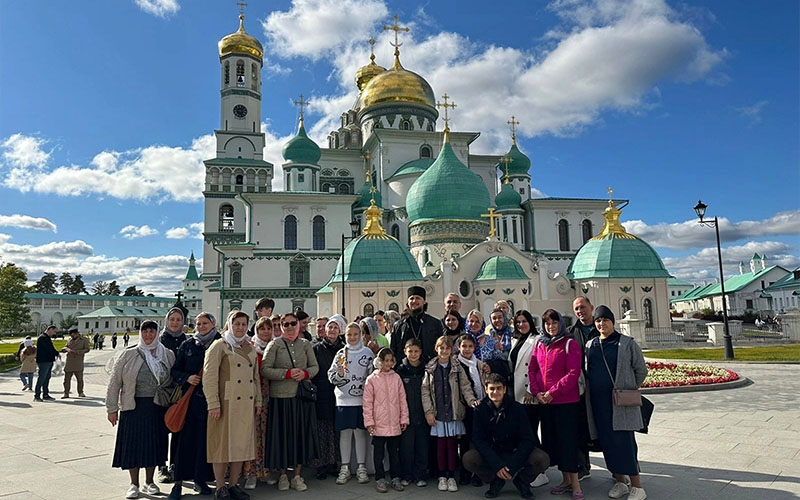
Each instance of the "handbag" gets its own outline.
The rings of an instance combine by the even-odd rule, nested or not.
[[[185,423],[192,394],[197,386],[192,384],[187,391],[181,396],[177,402],[168,408],[164,417],[165,424],[169,431],[175,433],[181,431]],[[202,368],[197,375],[202,377]]]
[[[620,407],[642,407],[642,397],[639,389],[618,389],[616,386],[616,382],[612,374],[609,366],[605,357],[602,345],[602,340],[600,340],[601,354],[613,385],[612,397],[614,405]]]
[[[317,388],[310,380],[306,379],[299,382],[298,387],[297,396],[304,402],[317,402]],[[282,338],[283,341],[286,346],[288,355],[289,355],[292,366],[292,368],[296,368],[290,349],[286,340]]]
[[[163,407],[169,407],[179,401],[182,396],[182,387],[174,382],[171,376],[167,376],[165,380],[157,387],[153,399],[155,405]],[[146,362],[145,356],[141,352],[137,350],[140,357]]]

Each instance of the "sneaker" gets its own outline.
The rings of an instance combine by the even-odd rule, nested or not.
[[[182,486],[177,484],[175,484],[171,490],[167,498],[167,500],[180,500],[182,495]]]
[[[47,396],[43,396],[43,400],[51,401],[55,401],[55,398],[48,395]]]
[[[406,479],[401,480],[401,483],[404,487],[409,485],[410,483],[410,481]]]
[[[160,490],[156,484],[152,483],[145,483],[145,485],[143,489],[142,489],[146,494],[151,495],[156,495],[160,494]]]
[[[139,497],[139,487],[133,484],[132,483],[126,493],[125,498],[128,499],[134,499]]]
[[[547,475],[544,473],[540,473],[530,484],[530,486],[535,488],[538,487],[545,485],[549,483],[549,479]]]
[[[519,474],[513,479],[513,484],[517,489],[520,495],[520,497],[527,500],[533,498],[533,493],[529,484],[521,478]]]
[[[357,469],[356,473],[356,477],[359,483],[362,484],[368,483],[369,481],[368,473],[365,465],[360,464]]]
[[[581,470],[578,474],[578,480],[581,481],[591,478],[591,471]]]
[[[438,490],[441,491],[447,491],[448,487],[447,477],[439,477],[438,480]]]
[[[453,478],[448,478],[447,481],[447,491],[452,492],[457,492],[458,490],[458,486],[457,481]]]
[[[245,492],[238,484],[228,488],[229,497],[233,500],[250,500],[250,495],[246,492]]]
[[[286,474],[281,474],[277,484],[278,484],[278,490],[281,491],[288,491],[290,486],[289,480]]]
[[[43,401],[40,397],[36,396],[35,396],[33,400],[36,402],[41,402]],[[134,496],[133,498],[135,498]]]
[[[62,395],[61,399],[67,399],[69,398],[69,394],[66,394]]]
[[[350,470],[348,465],[342,465],[339,472],[336,480],[336,484],[341,485],[345,484],[350,480],[351,476]]]
[[[303,477],[299,475],[292,477],[291,483],[291,487],[297,491],[301,492],[307,490],[307,486],[304,481]]]
[[[405,487],[405,485],[401,484],[404,482],[399,479],[400,478],[393,478],[391,482],[392,486],[392,488],[396,491],[404,491]]]
[[[173,482],[172,474],[168,467],[164,466],[160,466],[158,469],[158,482],[168,484]]]
[[[622,482],[615,482],[614,486],[611,489],[608,493],[608,497],[613,499],[617,499],[621,498],[629,493],[629,488],[626,483]]]
[[[252,490],[256,488],[257,482],[257,477],[255,476],[249,476],[246,480],[244,485],[244,489],[248,490]]]
[[[497,497],[501,491],[505,483],[505,480],[495,477],[491,482],[488,490],[484,493],[484,497],[487,498],[492,499]]]
[[[388,491],[388,483],[386,479],[378,479],[376,483],[376,490],[381,493],[387,493]]]
[[[417,487],[425,487],[427,486],[427,482],[424,480],[420,479],[415,483]]]
[[[643,488],[631,487],[630,492],[628,496],[628,500],[646,500],[647,496]]]
[[[81,397],[85,397],[87,396],[83,393],[79,393],[78,396]]]
[[[230,500],[231,498],[227,487],[223,486],[223,487],[215,489],[214,498],[216,500]]]
[[[271,473],[266,477],[264,482],[268,485],[275,485],[278,483],[278,479],[275,474]]]

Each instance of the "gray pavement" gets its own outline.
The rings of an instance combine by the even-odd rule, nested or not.
[[[651,395],[656,407],[648,435],[637,434],[644,486],[650,499],[747,499],[770,500],[800,498],[800,365],[780,365],[724,363],[755,383],[747,387],[722,391]],[[30,392],[21,393],[16,371],[0,376],[0,499],[123,499],[128,485],[127,473],[110,467],[114,443],[114,429],[107,423],[103,402],[107,377],[103,367],[113,352],[108,349],[87,354],[87,398],[34,403]],[[321,482],[309,477],[307,493],[279,492],[273,487],[261,485],[251,494],[253,499],[303,496],[306,500],[372,498],[378,497],[373,484],[360,485],[354,481],[337,487],[331,479]],[[592,454],[592,477],[582,482],[587,498],[605,499],[612,484],[601,454]],[[454,494],[437,491],[434,483],[425,488],[409,487],[404,493],[390,492],[385,497],[413,495],[420,498],[440,498]],[[534,490],[539,499],[553,498],[548,491],[561,477],[555,469],[549,469],[551,484]],[[486,488],[466,486],[454,495],[481,499]],[[51,380],[52,396],[59,396],[62,388],[62,377]],[[509,483],[500,498],[519,498]],[[162,485],[162,499],[169,491],[170,485]],[[186,498],[195,498],[194,492],[184,488]]]

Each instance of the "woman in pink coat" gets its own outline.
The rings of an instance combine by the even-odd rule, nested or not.
[[[385,446],[388,450],[390,469],[393,477],[391,483],[395,490],[400,491],[404,489],[399,476],[400,469],[399,450],[400,435],[409,424],[409,416],[404,387],[400,376],[392,370],[396,361],[390,348],[382,348],[374,359],[373,364],[377,370],[367,377],[363,397],[363,411],[364,425],[372,438],[375,473],[377,491],[384,493],[388,491],[388,484],[383,466]]]
[[[539,402],[542,421],[542,447],[549,454],[551,465],[557,465],[563,476],[561,484],[550,491],[555,495],[571,491],[573,499],[579,500],[584,498],[578,479],[578,435],[580,411],[580,398],[579,379],[581,371],[582,355],[581,345],[570,336],[562,317],[556,310],[548,309],[542,315],[543,333],[536,338],[532,351],[529,372],[530,391]]]

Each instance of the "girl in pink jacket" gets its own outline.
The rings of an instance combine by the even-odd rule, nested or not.
[[[376,369],[366,380],[363,397],[363,411],[364,425],[372,438],[375,473],[377,491],[384,493],[388,491],[389,484],[385,477],[383,465],[384,457],[384,446],[388,450],[390,469],[392,475],[391,486],[399,492],[404,489],[399,476],[400,469],[399,450],[400,435],[410,423],[405,392],[401,377],[393,371],[395,360],[390,348],[381,348],[372,362]]]
[[[550,457],[550,465],[557,465],[562,474],[562,483],[550,491],[555,495],[571,491],[573,499],[579,500],[584,498],[578,479],[578,439],[580,424],[580,401],[579,378],[581,373],[582,353],[582,346],[569,335],[563,318],[556,310],[548,309],[542,315],[543,333],[536,338],[532,349],[529,374],[530,391],[540,404],[540,414],[542,429],[542,446]]]

